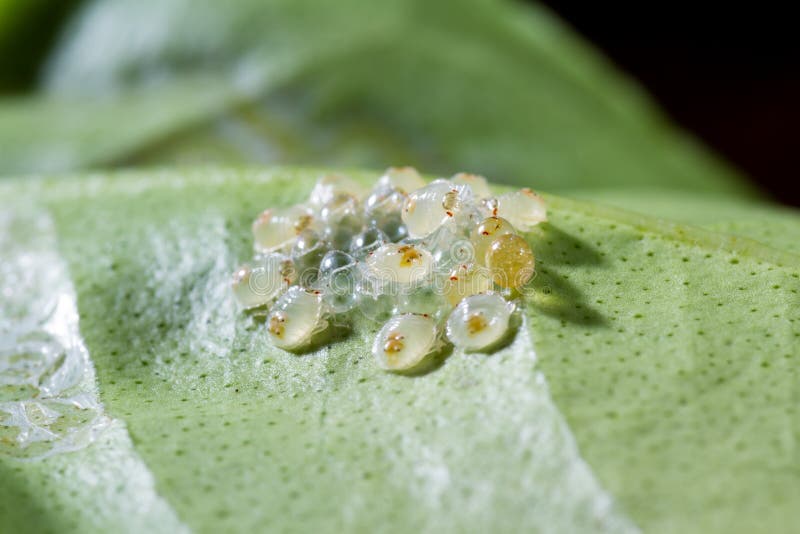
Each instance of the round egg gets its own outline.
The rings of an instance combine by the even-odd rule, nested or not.
[[[272,301],[296,280],[296,273],[292,261],[287,257],[280,254],[270,254],[261,258],[259,266],[253,267],[247,265],[240,267],[233,276],[232,286],[235,298],[243,308],[248,309],[265,305]]]
[[[425,186],[410,193],[403,204],[402,219],[407,229],[409,236],[413,238],[425,237],[434,231],[445,222],[456,215],[470,199],[468,188],[464,186],[453,184],[445,180],[437,180]]]
[[[433,272],[434,266],[434,260],[430,252],[426,249],[409,244],[393,243],[388,243],[377,249],[365,259],[365,269],[368,276],[377,280],[404,285],[419,283],[429,278]]]
[[[390,241],[388,237],[379,229],[375,227],[369,227],[355,236],[350,240],[349,251],[356,259],[362,259],[382,246]]]
[[[535,226],[542,222],[547,221],[546,205],[543,198],[528,188],[517,191],[503,194],[497,197],[497,215],[506,219],[515,227],[523,232],[532,230]]]
[[[390,241],[398,241],[406,237],[407,229],[402,219],[402,211],[406,197],[404,192],[389,186],[377,186],[364,202],[364,221],[366,225],[378,228],[385,233]]]
[[[405,194],[407,194],[426,185],[425,181],[414,167],[406,166],[404,167],[390,167],[378,181],[378,186],[389,186],[400,191]]]
[[[515,234],[504,234],[493,241],[485,255],[485,263],[491,274],[494,283],[503,288],[519,289],[523,286],[533,277],[535,266],[535,259],[530,247],[525,239]]]
[[[304,206],[297,205],[288,208],[270,209],[263,212],[252,224],[252,231],[254,238],[254,247],[256,251],[261,253],[275,251],[290,246],[297,235],[311,226],[313,219],[311,210]]]
[[[483,176],[463,172],[455,175],[450,179],[451,182],[458,185],[465,185],[469,187],[474,197],[480,199],[492,196],[492,194],[487,181]]]
[[[319,286],[323,292],[323,299],[334,313],[343,313],[352,309],[357,304],[356,278],[357,272],[355,259],[347,253],[337,250],[332,250],[325,255],[320,263],[319,272]]]
[[[507,301],[497,293],[488,293],[465,297],[451,313],[446,324],[446,337],[452,342],[454,346],[465,351],[479,351],[488,349],[494,346],[504,338],[509,330],[511,315],[514,309],[513,303]]]
[[[351,178],[342,174],[330,173],[320,177],[317,181],[309,196],[309,203],[316,208],[320,208],[334,199],[339,194],[347,194],[358,198],[362,196],[365,191],[363,186]]]
[[[293,286],[281,296],[272,308],[267,318],[267,328],[269,337],[274,345],[285,350],[293,350],[301,348],[311,343],[315,335],[323,331],[328,325],[325,315],[325,307],[321,291],[306,290],[297,286]]]
[[[410,369],[416,366],[427,356],[439,349],[439,341],[436,321],[431,317],[425,315],[411,314],[403,314],[392,317],[379,331],[373,343],[372,351],[378,365],[384,369],[394,371],[401,371]]]
[[[443,291],[444,296],[451,305],[456,305],[464,298],[476,294],[488,292],[492,290],[494,286],[491,275],[488,269],[475,263],[467,263],[459,265],[452,270],[447,278],[444,282]]]
[[[297,236],[291,251],[292,259],[297,269],[299,282],[302,287],[311,287],[317,280],[320,262],[329,248],[329,244],[316,232],[310,229],[306,229]]]
[[[504,218],[498,217],[488,217],[473,228],[470,234],[470,240],[473,245],[475,254],[475,259],[481,264],[485,264],[485,260],[486,252],[494,241],[499,237],[506,234],[517,234],[512,224]]]

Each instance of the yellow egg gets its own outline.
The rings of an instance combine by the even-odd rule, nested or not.
[[[474,263],[460,264],[450,273],[449,277],[445,280],[443,289],[445,297],[451,305],[456,305],[464,298],[473,295],[490,291],[493,287],[493,283],[492,278],[488,269]]]
[[[515,234],[505,234],[494,240],[486,252],[485,257],[485,262],[491,274],[494,283],[504,288],[520,289],[533,277],[535,265],[535,259],[532,251],[526,240]]]
[[[498,237],[508,234],[516,234],[514,227],[509,221],[500,217],[488,217],[473,228],[470,234],[470,241],[473,243],[475,258],[478,263],[484,265],[486,253],[490,246]]]

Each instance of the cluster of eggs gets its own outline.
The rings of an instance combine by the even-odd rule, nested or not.
[[[238,302],[246,309],[266,310],[267,331],[274,345],[287,350],[300,350],[316,342],[335,324],[346,323],[349,314],[358,311],[370,319],[385,323],[378,333],[372,348],[377,364],[386,370],[410,370],[449,343],[466,351],[489,351],[507,337],[518,293],[534,275],[535,258],[527,241],[520,235],[547,219],[544,200],[528,189],[493,196],[484,177],[464,173],[427,183],[413,167],[389,168],[370,191],[345,175],[331,174],[319,178],[307,203],[264,211],[252,224],[256,256],[251,264],[240,267],[234,275],[233,289]]]

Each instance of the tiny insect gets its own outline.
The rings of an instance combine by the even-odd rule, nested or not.
[[[511,316],[515,307],[513,303],[507,301],[497,293],[487,293],[466,297],[457,305],[448,318],[446,325],[446,337],[452,342],[454,346],[468,352],[486,350],[490,349],[504,339],[509,329]]]
[[[252,230],[254,238],[254,247],[257,252],[271,252],[291,246],[294,239],[304,230],[310,227],[314,219],[311,210],[305,206],[297,205],[288,208],[278,209],[270,209],[263,212],[252,224]]]
[[[408,313],[392,317],[379,331],[373,343],[372,351],[378,365],[385,370],[400,371],[412,369],[422,362],[425,357],[437,351],[441,347],[436,322],[433,318],[428,316]]]
[[[407,194],[417,189],[424,187],[426,183],[417,170],[413,167],[406,166],[404,167],[390,167],[378,181],[378,186],[389,186],[402,192],[403,194]]]
[[[426,249],[409,244],[393,243],[388,243],[377,249],[365,259],[365,269],[367,276],[377,280],[405,285],[421,282],[429,278],[433,271],[434,265],[434,260],[430,252]]]
[[[489,188],[487,180],[482,176],[463,172],[454,175],[450,180],[453,183],[459,185],[465,185],[469,187],[474,197],[481,199],[489,197],[493,194]]]
[[[418,238],[427,236],[449,219],[454,218],[463,206],[469,199],[469,192],[465,186],[453,184],[445,180],[436,180],[424,187],[411,192],[406,199],[402,211],[402,219],[406,226],[410,237]]]
[[[480,265],[486,265],[486,252],[494,241],[499,237],[506,234],[516,234],[516,230],[510,222],[503,218],[499,217],[488,217],[473,228],[470,234],[470,240],[474,248],[475,259]]]
[[[525,188],[514,192],[505,193],[497,197],[497,215],[506,219],[515,227],[524,232],[532,230],[539,223],[547,221],[547,214],[545,202],[543,198],[529,189]]]
[[[325,330],[329,324],[326,317],[326,308],[324,304],[321,291],[307,290],[298,286],[294,286],[281,296],[272,308],[267,318],[267,328],[270,339],[275,346],[288,350],[296,350],[308,345],[312,342],[316,335]]]

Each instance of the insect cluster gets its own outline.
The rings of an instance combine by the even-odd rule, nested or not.
[[[547,219],[544,200],[528,189],[493,196],[484,177],[463,173],[426,183],[413,167],[389,168],[370,191],[344,175],[330,174],[319,178],[306,204],[266,210],[252,224],[255,254],[252,264],[240,267],[233,277],[233,292],[243,308],[265,310],[268,335],[276,346],[288,350],[299,350],[322,338],[332,324],[344,323],[355,311],[383,324],[371,348],[379,367],[395,371],[411,369],[449,343],[466,351],[489,351],[503,341],[510,331],[515,298],[534,274],[535,258],[526,240],[520,235]]]

